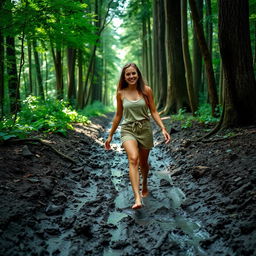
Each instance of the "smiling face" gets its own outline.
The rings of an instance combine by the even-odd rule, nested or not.
[[[127,68],[126,68],[124,76],[125,80],[128,84],[129,85],[136,85],[139,77],[137,71],[135,67],[131,66]]]

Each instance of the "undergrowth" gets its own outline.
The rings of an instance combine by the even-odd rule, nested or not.
[[[78,112],[83,115],[88,117],[97,116],[101,116],[105,114],[106,113],[115,111],[114,110],[114,108],[109,106],[106,106],[102,103],[98,101],[93,102],[93,104],[89,105],[82,110]]]
[[[193,122],[196,122],[206,124],[211,124],[216,123],[219,121],[221,113],[221,107],[219,106],[217,106],[216,111],[216,116],[218,117],[213,117],[211,114],[211,106],[208,104],[202,104],[195,113],[195,117],[190,114],[186,113],[186,110],[184,109],[180,109],[176,115],[172,115],[172,120],[181,122],[181,128],[185,128],[183,129],[189,128],[193,126]]]
[[[5,140],[9,139],[13,137],[24,138],[29,134],[34,131],[38,131],[48,133],[50,132],[55,133],[59,133],[65,135],[68,129],[73,129],[72,123],[79,122],[85,123],[89,123],[89,119],[87,117],[77,113],[73,108],[69,106],[67,102],[60,100],[52,99],[48,99],[44,101],[37,97],[33,96],[30,96],[23,101],[22,100],[21,111],[17,114],[17,118],[15,124],[12,117],[7,117],[3,118],[0,122],[0,140]]]

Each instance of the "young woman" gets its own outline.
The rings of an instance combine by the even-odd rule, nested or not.
[[[123,67],[117,90],[117,109],[109,135],[105,143],[105,147],[108,151],[111,147],[110,144],[112,140],[112,137],[118,126],[123,116],[123,120],[121,126],[121,138],[122,146],[125,150],[127,154],[129,163],[129,174],[135,200],[135,202],[132,208],[137,209],[142,207],[141,197],[145,197],[148,196],[149,192],[147,184],[148,173],[149,171],[148,158],[150,150],[153,146],[153,138],[151,126],[149,119],[148,110],[149,109],[153,118],[162,130],[162,133],[167,144],[170,140],[170,136],[164,126],[156,109],[153,98],[152,91],[144,82],[140,71],[135,63],[129,63]],[[142,177],[142,190],[140,194],[140,183],[139,166]]]

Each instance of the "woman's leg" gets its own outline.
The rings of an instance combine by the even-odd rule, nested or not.
[[[140,163],[139,163],[142,176],[143,179],[142,184],[142,197],[144,197],[148,196],[149,192],[148,190],[147,181],[149,169],[148,158],[150,151],[150,149],[140,148],[139,151],[139,159]]]
[[[141,199],[139,189],[140,183],[138,167],[139,165],[139,153],[138,144],[136,140],[128,140],[123,143],[123,146],[126,151],[128,157],[129,165],[129,174],[132,187],[135,199],[135,204],[131,207],[134,209],[140,208],[142,206],[141,201]]]

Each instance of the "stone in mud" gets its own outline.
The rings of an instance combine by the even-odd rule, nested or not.
[[[81,173],[83,171],[84,167],[82,166],[75,168],[72,169],[72,173],[76,173],[74,174]]]
[[[56,203],[63,203],[67,201],[67,196],[62,192],[58,192],[60,193],[55,194],[53,198],[53,201]]]
[[[43,190],[46,194],[50,194],[52,191],[54,187],[55,186],[54,181],[52,178],[42,178],[41,181],[41,186]]]
[[[51,204],[46,208],[45,213],[49,216],[51,216],[61,214],[64,212],[64,207],[66,206],[62,205],[59,205]]]
[[[210,168],[206,166],[194,166],[192,169],[192,176],[196,179],[200,178],[207,172],[205,171],[209,171]]]
[[[22,155],[25,157],[29,157],[33,156],[33,152],[32,154],[31,151],[29,149],[27,145],[25,145],[22,149]]]

